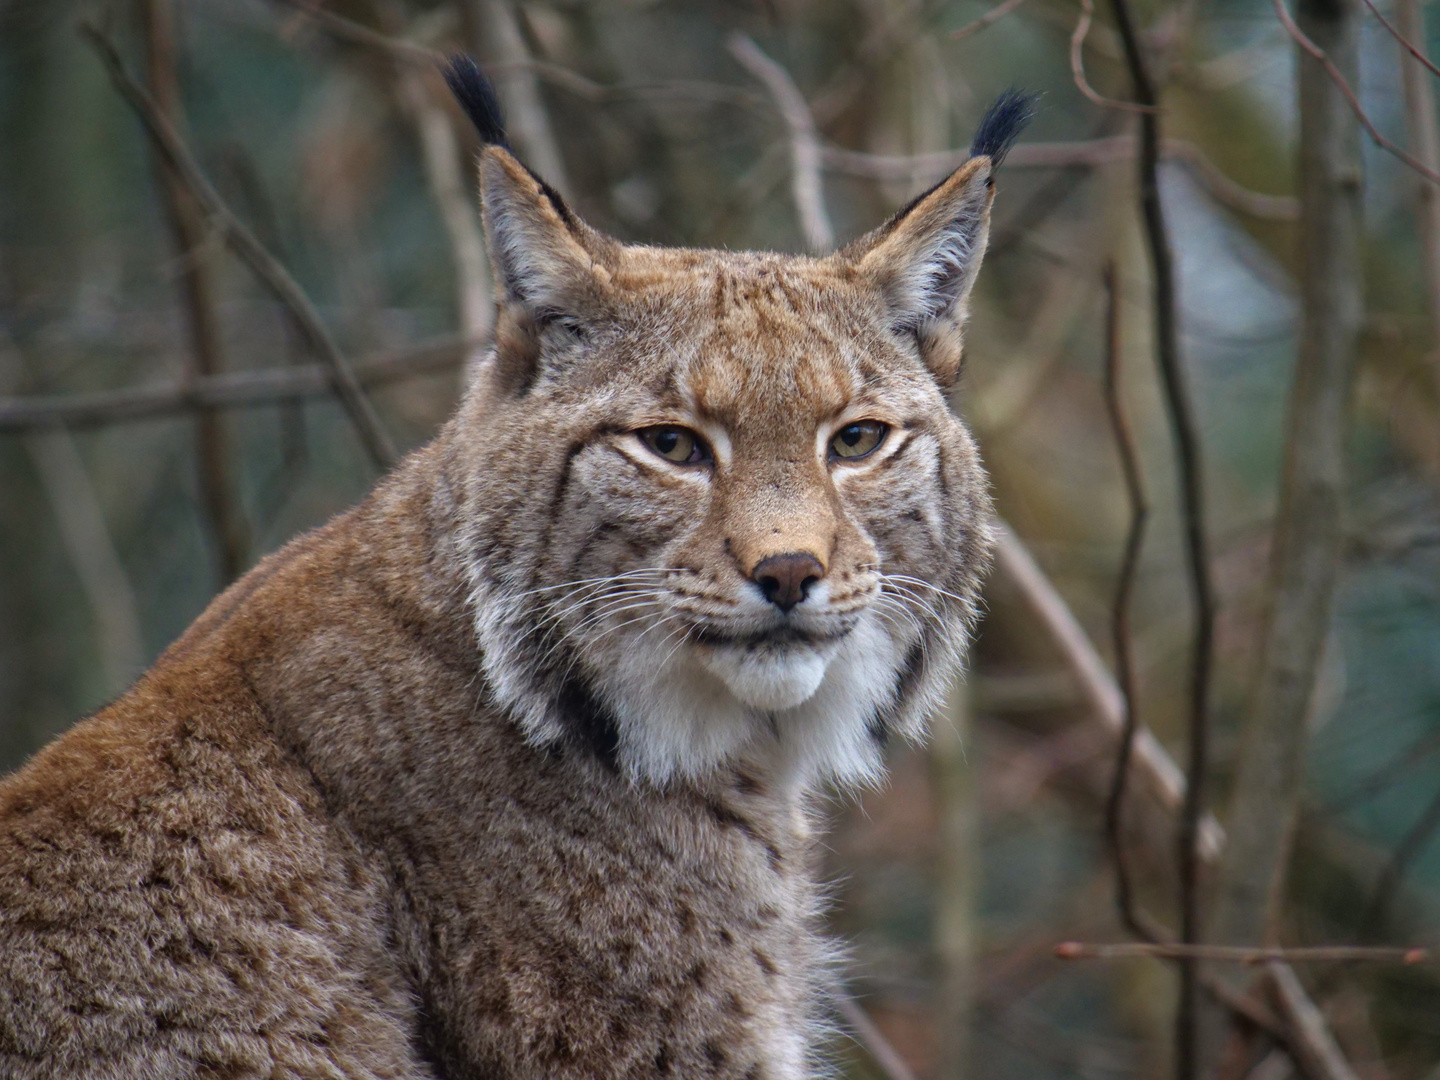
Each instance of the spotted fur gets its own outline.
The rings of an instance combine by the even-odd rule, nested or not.
[[[355,509],[269,558],[217,600],[126,696],[76,727],[0,786],[0,1075],[11,1077],[714,1078],[796,1080],[818,1071],[829,948],[818,931],[809,798],[823,786],[874,780],[887,737],[918,738],[963,649],[991,542],[986,481],[969,435],[946,405],[958,372],[965,301],[986,242],[991,161],[980,156],[883,227],[827,259],[627,247],[588,228],[500,145],[481,154],[483,209],[502,296],[495,346],[455,417]],[[788,552],[816,566],[789,610],[769,601],[758,566]],[[683,465],[663,458],[638,433],[667,423],[696,432],[712,456]],[[828,449],[837,430],[860,419],[888,424],[888,434],[863,461],[834,461]]]

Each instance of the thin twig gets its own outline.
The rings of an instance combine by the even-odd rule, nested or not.
[[[1118,739],[1124,727],[1123,695],[1100,655],[1068,605],[1010,527],[1002,522],[997,527],[996,574],[1016,587],[1065,662],[1089,706],[1090,715],[1106,729],[1109,739]],[[1185,778],[1153,733],[1143,725],[1137,725],[1134,747],[1134,766],[1162,807],[1177,813],[1185,801]],[[1200,852],[1206,862],[1218,859],[1224,844],[1224,831],[1211,815],[1204,815],[1200,831]]]
[[[1024,0],[1005,0],[985,14],[962,27],[951,32],[950,36],[952,40],[960,40],[979,32],[1011,13],[1024,3]]]
[[[1377,882],[1361,923],[1362,929],[1368,932],[1377,931],[1383,922],[1407,872],[1429,843],[1440,826],[1440,791],[1437,791],[1419,817],[1397,844]]]
[[[1306,993],[1292,969],[1284,962],[1272,961],[1266,968],[1276,1007],[1292,1036],[1289,1044],[1304,1075],[1315,1080],[1359,1080],[1358,1076],[1337,1045],[1319,1009]]]
[[[1117,905],[1123,924],[1140,938],[1149,937],[1136,912],[1124,842],[1122,813],[1137,724],[1137,701],[1129,613],[1149,512],[1136,448],[1121,400],[1120,369],[1122,349],[1120,335],[1121,303],[1114,261],[1106,264],[1103,277],[1107,296],[1106,323],[1105,401],[1121,463],[1129,507],[1129,523],[1112,610],[1112,630],[1117,682],[1123,698],[1124,721],[1116,757],[1114,776],[1105,809],[1105,832],[1115,865]]]
[[[1409,965],[1440,962],[1433,950],[1422,948],[1350,946],[1273,947],[1257,948],[1213,945],[1187,945],[1176,943],[1129,942],[1100,944],[1068,941],[1056,945],[1054,951],[1058,958],[1070,960],[1092,959],[1113,960],[1137,957],[1149,957],[1172,960],[1188,958],[1226,963],[1257,964],[1279,961],[1298,963],[1376,962]]]
[[[1403,34],[1400,29],[1395,26],[1389,21],[1372,0],[1363,0],[1366,6],[1398,44],[1410,54],[1416,61],[1433,74],[1440,76],[1440,68],[1427,57],[1424,52]]]
[[[113,43],[93,25],[83,21],[77,29],[98,53],[116,89],[136,113],[153,142],[203,207],[212,226],[279,301],[288,307],[318,355],[330,368],[338,395],[371,458],[382,467],[388,467],[397,457],[392,441],[316,309],[290,274],[232,213],[200,169],[173,128],[159,114],[152,99],[128,74]]]
[[[157,149],[152,158],[177,257],[180,294],[189,333],[190,349],[188,372],[193,378],[215,375],[223,368],[220,329],[203,211],[178,173]],[[225,586],[238,577],[245,563],[248,542],[246,526],[233,492],[225,434],[218,414],[203,406],[195,411],[195,453],[201,511],[214,543],[219,581]],[[146,79],[158,113],[178,132],[184,125],[175,54],[176,46],[171,0],[143,0],[139,5],[144,40]]]
[[[605,85],[559,64],[528,57],[487,62],[484,66],[487,73],[496,77],[528,72],[550,85],[592,102],[601,103],[638,99],[671,100],[682,98],[753,108],[764,105],[764,99],[755,93],[721,83],[701,80],[660,80],[648,83]],[[300,12],[312,19],[317,27],[337,41],[387,54],[392,60],[429,70],[443,67],[450,59],[446,53],[380,31],[318,6],[311,0],[270,0],[275,4]]]
[[[1433,352],[1429,359],[1431,389],[1436,404],[1440,407],[1440,188],[1422,181],[1417,186],[1416,217],[1425,266],[1428,305],[1430,310]],[[1409,147],[1418,159],[1433,171],[1440,172],[1440,129],[1433,90],[1420,61],[1411,48],[1412,57],[1401,56],[1402,77]],[[1424,16],[1418,0],[1397,0],[1397,15],[1401,31],[1417,41],[1424,38]],[[1403,48],[1410,44],[1400,37]],[[1434,71],[1434,66],[1426,62],[1425,66]]]
[[[1151,108],[1141,118],[1139,169],[1140,201],[1154,281],[1155,349],[1174,441],[1181,492],[1181,511],[1188,569],[1195,608],[1189,694],[1187,780],[1179,833],[1181,941],[1187,944],[1198,943],[1203,919],[1200,905],[1201,833],[1208,767],[1209,688],[1215,606],[1208,565],[1199,439],[1181,364],[1173,265],[1158,184],[1160,145],[1156,87],[1141,51],[1139,36],[1127,0],[1113,0],[1116,22],[1138,102]],[[1193,1080],[1198,1074],[1198,967],[1192,959],[1180,961],[1180,994],[1176,1018],[1176,1073],[1178,1080]]]
[[[70,559],[90,606],[95,626],[97,652],[108,694],[119,694],[143,668],[143,639],[133,587],[115,545],[90,474],[69,432],[50,423],[28,433],[22,442],[33,463],[56,520],[61,543]],[[25,358],[8,332],[0,324],[0,365],[20,372],[26,367]]]
[[[837,1011],[848,1026],[856,1042],[863,1047],[887,1080],[916,1080],[915,1074],[853,997],[843,990],[835,992],[834,1003]]]
[[[1392,759],[1372,772],[1343,795],[1323,807],[1327,816],[1338,817],[1382,791],[1407,773],[1428,762],[1440,745],[1440,730],[1432,730],[1409,744]]]
[[[1431,183],[1440,184],[1440,173],[1427,167],[1403,149],[1381,134],[1364,110],[1355,93],[1328,55],[1307,36],[1295,22],[1283,0],[1272,0],[1278,18],[1295,43],[1321,65],[1327,75],[1340,91],[1362,127],[1376,145],[1390,153]]]
[[[226,373],[211,377],[101,392],[0,398],[0,433],[58,426],[81,429],[188,414],[200,406],[219,409],[254,407],[334,394],[333,370],[322,364]],[[360,360],[355,366],[356,378],[368,387],[457,368],[479,342],[446,338]]]
[[[476,54],[496,63],[486,66],[495,82],[508,116],[507,132],[528,164],[566,199],[573,195],[560,142],[555,135],[535,73],[528,65],[532,58],[519,22],[520,14],[511,0],[464,0],[461,9]]]
[[[448,240],[455,271],[455,282],[460,334],[469,339],[482,341],[492,332],[495,304],[490,285],[485,244],[476,210],[476,204],[465,183],[460,148],[448,116],[427,89],[426,74],[402,63],[393,64],[393,89],[403,112],[411,122],[421,149],[425,173]],[[479,353],[469,365],[473,368]]]
[[[737,32],[729,38],[728,47],[733,57],[767,88],[789,130],[792,162],[792,195],[809,249],[817,253],[826,253],[834,247],[834,230],[823,200],[820,145],[813,117],[803,97],[786,70],[762,51],[749,36]]]
[[[1083,48],[1094,17],[1093,0],[1080,0],[1081,10],[1070,39],[1070,64],[1073,80],[1076,86],[1087,99],[1100,106],[1127,112],[1148,113],[1156,111],[1155,106],[1138,104],[1109,98],[1098,93],[1089,82],[1084,69]]]
[[[1162,139],[1161,148],[1162,158],[1183,164],[1216,201],[1240,213],[1263,220],[1294,221],[1299,215],[1299,201],[1291,196],[1270,195],[1252,191],[1224,174],[1197,145],[1184,140]],[[877,180],[908,179],[917,175],[941,176],[955,169],[969,159],[968,149],[916,155],[881,155],[826,145],[821,148],[822,163],[828,171]],[[1134,136],[1120,135],[1088,140],[1024,143],[1009,151],[1002,168],[1046,168],[1097,167],[1135,157],[1139,142]]]

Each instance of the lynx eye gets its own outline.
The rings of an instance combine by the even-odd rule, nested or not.
[[[699,464],[709,459],[708,448],[697,434],[683,427],[666,425],[643,429],[637,432],[641,440],[656,454],[672,462],[683,464]]]
[[[877,421],[866,420],[850,424],[842,428],[832,439],[830,445],[830,453],[832,457],[844,460],[854,460],[865,457],[872,452],[880,445],[889,429],[887,425]]]

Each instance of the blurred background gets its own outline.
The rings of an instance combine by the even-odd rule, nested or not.
[[[1241,1076],[1392,1080],[1440,1078],[1440,977],[1434,964],[1310,962],[1259,968],[1217,963],[1195,970],[1202,1000],[1182,1008],[1178,965],[1151,957],[1058,960],[1054,946],[1177,934],[1187,920],[1209,940],[1238,945],[1440,946],[1440,481],[1436,190],[1435,76],[1405,48],[1440,55],[1440,27],[1417,0],[1305,0],[1299,19],[1333,64],[1312,63],[1305,99],[1296,41],[1269,0],[1133,0],[1134,36],[1161,111],[1141,114],[1116,7],[1071,0],[126,0],[92,8],[62,0],[0,0],[0,773],[124,689],[227,583],[281,544],[361,498],[390,454],[425,442],[452,409],[491,323],[490,283],[473,200],[473,139],[436,73],[436,56],[468,50],[495,75],[519,153],[595,225],[631,242],[803,251],[845,242],[957,166],[984,107],[1009,85],[1041,94],[1036,120],[999,173],[991,245],[972,307],[967,369],[954,401],[981,441],[1008,531],[967,682],[956,688],[930,749],[896,747],[886,788],[832,804],[824,855],[850,995],[833,1056],[855,1078]],[[1214,627],[1204,729],[1209,774],[1191,816],[1196,887],[1187,889],[1177,846],[1194,736],[1197,615],[1181,471],[1157,355],[1156,298],[1176,315],[1179,374],[1196,436]],[[1158,190],[1175,289],[1159,288],[1142,208],[1141,124],[1159,124]],[[1128,683],[1139,724],[1116,828],[1132,901],[1123,919],[1107,822]],[[1121,573],[1135,510],[1120,463],[1132,444],[1150,517],[1133,574]],[[1376,133],[1416,159],[1408,164],[1364,137],[1337,76]],[[1193,1061],[1176,1062],[1176,1008],[1194,1023]],[[1305,122],[1331,133],[1300,153]]]

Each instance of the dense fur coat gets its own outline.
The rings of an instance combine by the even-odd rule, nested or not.
[[[969,436],[945,404],[958,370],[965,301],[986,241],[993,158],[982,154],[879,230],[825,259],[626,247],[589,229],[500,145],[481,154],[484,213],[503,300],[496,345],[457,415],[431,445],[411,456],[359,507],[270,557],[217,600],[125,697],[79,725],[0,786],[0,1075],[7,1077],[722,1077],[791,1080],[814,1073],[826,967],[811,868],[807,799],[824,784],[873,779],[888,735],[915,736],[952,671],[971,619],[989,544],[986,483]]]

